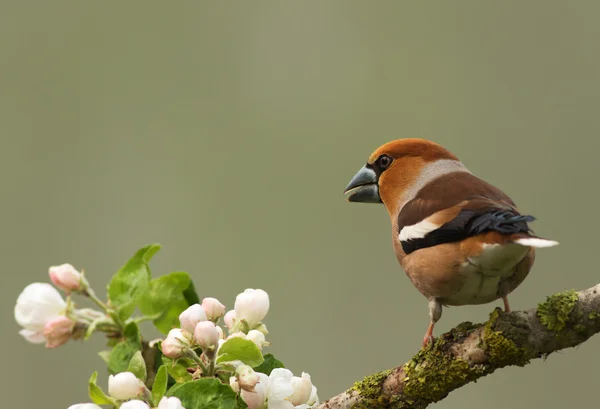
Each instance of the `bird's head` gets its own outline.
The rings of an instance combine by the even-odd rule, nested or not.
[[[367,162],[350,181],[344,192],[348,194],[347,202],[383,203],[391,214],[421,185],[429,178],[428,173],[432,176],[447,167],[462,166],[457,157],[437,143],[417,138],[409,138],[391,141],[377,148],[370,156]],[[433,171],[428,171],[435,165]]]

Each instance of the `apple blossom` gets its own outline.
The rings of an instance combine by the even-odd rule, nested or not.
[[[43,330],[43,334],[47,341],[46,346],[48,348],[55,348],[64,344],[71,338],[73,330],[75,326],[75,322],[66,316],[59,316],[47,322]]]
[[[169,332],[165,340],[161,344],[161,349],[163,354],[168,357],[173,359],[177,359],[183,355],[186,348],[189,348],[191,343],[189,339],[186,337],[181,329],[173,329],[169,331]]]
[[[209,297],[202,300],[202,307],[206,315],[208,320],[215,321],[217,320],[225,314],[225,306],[216,299]]]
[[[55,286],[69,293],[69,292],[79,290],[86,286],[83,277],[83,275],[70,264],[63,264],[58,266],[51,266],[49,269],[49,275],[52,282]]]
[[[149,405],[145,402],[140,400],[129,400],[131,401],[124,402],[120,407],[120,409],[150,409]]]
[[[184,311],[179,315],[179,319],[182,329],[186,330],[190,334],[194,334],[195,326],[200,322],[206,321],[207,319],[206,313],[200,304],[193,304]]]
[[[312,406],[317,404],[318,405],[319,404],[319,400],[316,386],[313,385],[312,388],[311,394],[307,402],[307,405]]]
[[[70,405],[68,409],[102,409],[101,407],[95,404],[91,403],[82,403],[78,404]]]
[[[311,396],[312,391],[312,387],[311,378],[309,374],[303,372],[301,377],[294,376],[292,379],[292,385],[295,391],[286,399],[296,406],[296,405],[305,404]]]
[[[303,372],[302,377],[294,377],[291,371],[284,368],[275,368],[271,373],[269,377],[268,396],[268,403],[269,409],[292,409],[296,406],[302,408],[308,407],[307,402],[311,397],[312,393],[312,385],[309,374]]]
[[[182,404],[180,400],[176,397],[163,397],[160,401],[158,405],[157,409],[185,409]]]
[[[31,283],[21,293],[18,298],[15,306],[14,313],[15,319],[24,329],[19,332],[27,341],[34,343],[45,343],[46,339],[43,333],[45,325],[50,321],[58,317],[66,308],[66,304],[57,290],[49,284],[45,283]]]
[[[194,339],[203,350],[211,350],[211,348],[215,348],[217,346],[219,338],[218,332],[214,323],[210,321],[204,321],[197,324],[194,333]]]
[[[253,392],[247,391],[242,389],[240,392],[241,397],[247,405],[249,409],[266,409],[266,401],[268,390],[268,386],[269,380],[268,376],[262,373],[256,373],[259,377],[259,382],[255,386]]]
[[[132,399],[138,397],[143,391],[145,387],[142,381],[136,377],[132,372],[122,372],[115,375],[109,375],[108,384],[108,391],[111,396],[117,399],[122,400]]]
[[[237,296],[234,306],[237,320],[244,320],[247,322],[251,329],[262,321],[265,317],[269,309],[269,298],[267,293],[260,289],[246,289],[245,291]]]
[[[225,314],[224,319],[225,324],[229,330],[231,330],[235,324],[236,316],[236,311],[234,310],[230,310]]]

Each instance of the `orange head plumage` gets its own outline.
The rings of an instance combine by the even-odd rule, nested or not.
[[[408,138],[391,141],[376,149],[370,156],[366,164],[352,179],[346,188],[344,193],[348,193],[347,202],[383,203],[386,207],[391,216],[395,215],[401,206],[427,178],[427,173],[438,175],[442,173],[464,167],[459,161],[457,157],[437,143],[417,138]],[[436,168],[432,171],[432,166]]]

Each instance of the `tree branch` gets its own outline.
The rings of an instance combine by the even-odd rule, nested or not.
[[[524,366],[532,359],[546,357],[553,352],[579,345],[600,331],[600,284],[581,292],[569,291],[553,295],[534,309],[506,313],[497,308],[490,315],[490,319],[482,324],[463,323],[438,338],[434,344],[420,351],[405,365],[371,375],[358,382],[350,389],[318,405],[314,409],[365,409],[376,408],[407,409],[420,409],[443,399],[452,391],[506,366]]]

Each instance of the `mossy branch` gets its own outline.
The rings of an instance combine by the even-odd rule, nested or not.
[[[553,295],[533,309],[506,313],[497,308],[490,315],[490,319],[482,324],[463,323],[437,339],[434,344],[420,351],[407,363],[399,367],[371,375],[358,382],[350,389],[320,404],[316,409],[370,409],[379,408],[402,409],[420,409],[443,399],[452,391],[506,366],[525,366],[530,360],[547,356],[556,351],[579,345],[600,331],[600,284],[581,292],[569,291]]]

